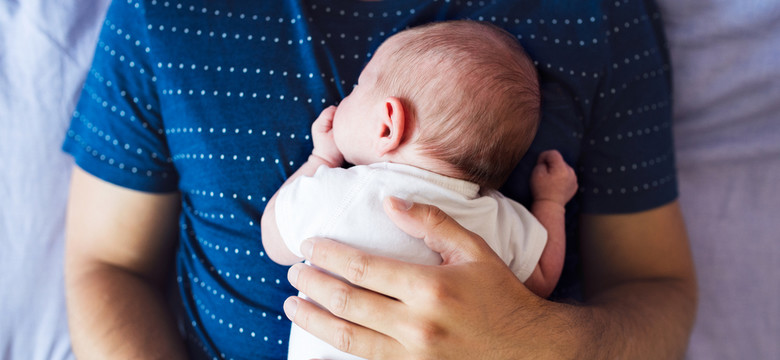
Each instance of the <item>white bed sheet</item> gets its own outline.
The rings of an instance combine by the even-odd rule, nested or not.
[[[687,359],[780,359],[780,210],[780,1],[776,0],[658,0],[662,8],[671,56],[674,79],[674,131],[677,154],[681,205],[688,227],[699,283],[699,309],[688,352]]]
[[[0,359],[72,359],[64,302],[62,267],[64,213],[70,169],[73,161],[59,149],[92,57],[99,28],[109,0],[7,0],[0,3]]]

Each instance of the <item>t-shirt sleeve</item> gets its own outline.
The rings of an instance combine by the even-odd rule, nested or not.
[[[334,223],[348,205],[351,196],[358,185],[358,176],[351,170],[339,168],[329,168],[323,165],[319,167],[312,177],[302,176],[296,179],[291,183],[282,187],[276,199],[275,212],[278,230],[283,241],[290,251],[301,258],[300,245],[305,239],[316,236],[329,237],[329,225]]]
[[[177,190],[178,177],[166,141],[152,60],[153,50],[148,38],[144,19],[145,13],[142,2],[115,1],[111,4],[102,28],[92,66],[88,74],[63,145],[63,150],[71,154],[80,168],[104,180],[125,187],[146,192],[168,192]]]
[[[578,169],[583,211],[590,213],[621,213],[645,210],[668,203],[677,197],[677,189],[671,125],[672,111],[670,66],[658,10],[648,2],[639,2],[632,6],[644,6],[646,11],[640,17],[634,11],[612,11],[610,16],[604,20],[609,52],[601,82],[592,97],[591,115],[583,136],[582,153]]]

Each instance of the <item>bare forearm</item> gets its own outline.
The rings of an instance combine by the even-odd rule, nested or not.
[[[581,244],[585,282],[585,297],[591,311],[591,323],[599,327],[591,333],[597,336],[590,351],[608,357],[628,358],[675,359],[683,356],[694,319],[697,299],[696,283],[687,235],[678,204],[672,203],[640,213],[612,215],[583,215],[581,225]]]
[[[533,320],[537,325],[530,338],[526,328],[516,328],[517,338],[524,338],[526,346],[518,346],[500,358],[513,359],[677,359],[683,358],[692,324],[695,307],[695,292],[690,290],[692,285],[680,280],[668,279],[658,279],[626,283],[599,294],[583,304],[556,303],[542,300],[541,311]],[[523,321],[512,321],[519,325]]]
[[[683,357],[693,323],[696,303],[694,285],[680,279],[648,279],[650,280],[629,282],[616,286],[597,295],[590,299],[587,305],[579,306],[574,311],[574,326],[582,330],[577,332],[588,337],[588,341],[583,342],[573,358],[612,359],[622,358],[629,359],[678,359]]]
[[[74,352],[80,359],[186,359],[186,354],[182,340],[175,325],[175,321],[169,310],[164,296],[160,290],[144,279],[108,265],[103,265],[77,273],[67,273],[68,289],[67,293],[69,321]]]
[[[533,292],[542,297],[548,297],[556,285],[560,277],[564,263],[566,242],[565,219],[565,205],[569,202],[576,192],[577,186],[576,176],[573,169],[566,163],[560,153],[555,150],[549,150],[540,154],[537,165],[533,169],[531,179],[531,188],[534,200],[531,207],[531,212],[547,231],[547,241],[543,252],[533,273],[525,283]]]
[[[554,287],[560,276],[564,262],[566,238],[565,227],[565,209],[563,205],[555,202],[543,200],[533,202],[531,209],[532,213],[547,231],[547,243],[540,259],[538,269],[542,277],[550,287]]]

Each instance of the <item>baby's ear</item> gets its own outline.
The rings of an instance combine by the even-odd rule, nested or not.
[[[380,157],[397,149],[401,143],[407,123],[405,110],[399,98],[395,97],[388,97],[383,103],[381,111],[381,123],[379,129],[379,138],[376,147],[377,155]]]

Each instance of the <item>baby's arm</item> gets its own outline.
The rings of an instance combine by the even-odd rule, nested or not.
[[[312,176],[322,164],[332,168],[341,166],[344,161],[343,156],[335,145],[333,138],[332,128],[333,118],[336,108],[335,106],[330,106],[321,112],[319,116],[312,125],[312,132],[313,148],[312,153],[304,164],[284,182],[283,187],[301,176]],[[287,248],[280,235],[276,220],[275,207],[276,200],[279,190],[277,191],[267,204],[261,220],[262,241],[266,254],[275,262],[282,265],[291,265],[304,259],[295,255]]]
[[[564,262],[566,237],[565,230],[565,205],[574,195],[578,187],[574,171],[563,159],[559,152],[555,150],[550,150],[542,153],[539,157],[538,162],[531,175],[531,189],[534,200],[530,211],[545,228],[548,234],[547,244],[534,271],[524,284],[537,295],[545,298],[550,295],[557,283],[561,274]]]

